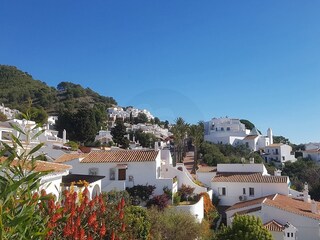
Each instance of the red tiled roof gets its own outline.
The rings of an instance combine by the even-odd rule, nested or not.
[[[266,205],[270,206],[289,212],[299,215],[311,218],[318,220],[320,220],[320,214],[318,213],[313,213],[311,210],[311,203],[305,202],[303,200],[299,199],[290,198],[290,197],[283,195],[278,194],[271,200],[272,199],[268,199],[263,203]],[[320,202],[316,202],[317,206],[317,209],[320,209]]]
[[[276,195],[277,194],[273,194],[271,195],[270,195],[255,199],[241,202],[239,202],[230,207],[225,211],[228,211],[238,209],[239,209],[255,205],[259,204],[263,204],[261,203],[266,199],[271,199],[275,197]]]
[[[146,162],[155,161],[158,155],[159,151],[149,150],[117,150],[115,151],[94,151],[89,153],[81,162],[82,163],[99,163],[118,162]]]
[[[306,150],[302,152],[311,153],[320,153],[320,149],[309,149],[311,150]]]
[[[262,173],[248,173],[240,172],[242,173],[236,172],[218,172],[216,176],[213,178],[212,182],[240,182],[261,183],[287,183],[288,177],[286,176],[272,176],[262,175]]]
[[[46,171],[59,172],[63,172],[72,168],[72,166],[68,165],[51,162],[49,162],[37,160],[35,163],[35,167],[33,171],[38,172]],[[11,166],[20,166],[24,169],[28,169],[29,170],[32,168],[31,163],[30,161],[26,161],[23,165],[22,161],[17,160],[13,160],[11,164]],[[0,160],[1,164],[4,160],[5,162],[5,158],[1,158]]]
[[[264,226],[267,230],[275,232],[282,232],[284,228],[284,225],[281,224],[274,220],[272,220],[264,224]]]
[[[285,144],[281,143],[274,143],[276,144],[271,144],[265,147],[266,148],[279,147]]]
[[[75,159],[84,158],[86,155],[87,157],[87,154],[79,153],[72,153],[74,154],[70,153],[72,154],[65,154],[61,156],[54,161],[56,163],[62,163],[70,161]]]
[[[258,207],[252,208],[241,211],[236,212],[234,215],[237,215],[235,214],[239,215],[243,215],[254,212],[259,211],[263,208],[260,206]]]

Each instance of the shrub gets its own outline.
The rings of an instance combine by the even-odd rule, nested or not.
[[[181,196],[177,193],[176,192],[173,196],[173,204],[175,205],[179,205],[179,204],[181,200]]]
[[[181,201],[188,201],[189,197],[191,197],[193,193],[195,188],[193,188],[184,184],[182,184],[181,188],[178,190],[179,194],[181,197]]]
[[[165,194],[161,194],[163,195],[158,195],[153,197],[153,198],[148,201],[147,206],[147,207],[156,206],[158,210],[163,210],[167,207],[169,203],[169,199],[167,195]]]
[[[137,206],[130,206],[125,208],[125,221],[127,228],[125,234],[123,235],[124,239],[139,239],[144,240],[148,239],[149,234],[151,227],[151,225],[149,217],[147,213],[147,210],[141,207]]]
[[[138,203],[139,205],[140,201],[145,201],[149,200],[150,196],[152,196],[153,193],[156,187],[151,185],[137,185],[131,188],[126,188],[127,192],[129,193],[133,200],[133,201],[137,201],[138,199],[139,203]]]

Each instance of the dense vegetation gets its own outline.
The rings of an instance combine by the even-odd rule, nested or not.
[[[49,114],[56,114],[60,111],[66,110],[75,112],[84,106],[92,107],[97,104],[101,104],[108,107],[116,104],[116,101],[111,97],[105,97],[100,95],[89,88],[83,88],[81,85],[68,82],[62,82],[58,84],[57,88],[50,87],[44,82],[35,79],[28,73],[20,70],[13,66],[0,65],[0,102],[11,108],[19,110],[23,112],[28,108],[29,100],[30,98],[32,101],[33,107],[42,108]]]

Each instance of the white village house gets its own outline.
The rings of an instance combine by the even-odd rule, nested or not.
[[[154,185],[156,188],[154,194],[157,195],[163,194],[163,189],[167,188],[174,193],[184,184],[195,188],[194,193],[198,194],[203,192],[207,192],[207,188],[198,185],[194,183],[189,173],[183,164],[178,164],[174,168],[172,164],[172,158],[169,150],[110,150],[106,151],[93,151],[87,154],[65,154],[54,162],[67,164],[72,166],[71,174],[93,175],[104,176],[101,180],[101,192],[107,192],[113,190],[121,191],[136,185]],[[184,207],[177,207],[181,210],[188,211],[195,216],[200,222],[203,218],[203,198],[201,203]],[[213,192],[209,192],[210,198]]]
[[[262,156],[266,162],[270,163],[272,162],[278,165],[282,165],[284,162],[291,161],[297,161],[293,153],[292,155],[292,148],[291,146],[287,144],[280,143],[278,144],[272,144],[264,148],[264,152],[262,155]]]
[[[252,200],[238,203],[226,210],[227,220],[227,224],[230,225],[235,214],[242,215],[244,214],[249,215],[253,215],[261,218],[263,224],[272,234],[275,240],[297,240],[295,239],[313,240],[320,239],[320,215],[319,210],[320,204],[319,202],[311,201],[308,195],[304,198],[294,198],[280,194],[273,194]]]
[[[214,118],[209,121],[204,123],[205,130],[204,131],[204,140],[210,142],[217,144],[221,143],[222,144],[229,144],[234,146],[241,145],[241,144],[245,145],[253,151],[258,151],[256,150],[262,149],[271,144],[273,144],[273,134],[271,129],[269,128],[266,136],[260,134],[260,133],[255,127],[251,130],[247,129],[244,124],[240,122],[240,119],[230,118],[226,117],[224,118]]]

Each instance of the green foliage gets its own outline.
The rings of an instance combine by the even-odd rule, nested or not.
[[[118,144],[121,147],[125,149],[129,147],[129,140],[124,136],[127,134],[125,125],[124,124],[122,120],[118,119],[117,119],[115,123],[116,124],[115,127],[112,128],[110,133],[111,133],[114,143]]]
[[[177,192],[173,194],[173,204],[175,205],[179,205],[179,204],[181,201],[181,197],[178,192]]]
[[[73,141],[70,141],[64,145],[71,147],[71,150],[74,151],[78,150],[79,146],[79,144]]]
[[[97,132],[99,131],[99,128],[102,124],[103,119],[100,118],[100,110],[93,108],[83,108],[76,112],[64,111],[59,113],[58,120],[56,123],[56,128],[59,132],[60,138],[64,129],[67,131],[67,136],[69,140],[85,143],[89,142],[93,142]]]
[[[258,240],[256,239],[263,240],[273,240],[273,238],[270,232],[265,228],[264,228],[260,218],[256,218],[255,216],[243,215],[236,215],[233,220],[232,225],[227,227],[223,227],[217,234],[217,239],[236,240]]]
[[[131,206],[131,199],[130,194],[126,191],[119,191],[114,190],[107,192],[103,192],[103,197],[108,204],[118,204],[123,198],[127,206]]]
[[[0,113],[0,121],[3,122],[8,120],[6,115],[1,112]]]
[[[186,123],[183,118],[179,117],[180,118],[177,118],[173,127],[171,129],[172,134],[173,132],[174,138],[174,161],[178,162],[182,162],[183,158],[185,154],[185,142],[184,142],[187,136],[188,128],[189,128],[189,124]]]
[[[152,209],[148,210],[148,213],[152,228],[150,232],[151,238],[155,240],[171,239],[188,240],[201,239],[202,235],[202,227],[200,223],[196,222],[195,217],[187,213],[170,208],[168,208],[163,211],[159,211],[156,209]]]
[[[28,107],[29,99],[31,99],[35,108],[39,109],[43,108],[48,113],[55,116],[60,111],[68,110],[71,111],[76,111],[80,109],[85,105],[91,108],[95,105],[102,105],[106,107],[118,104],[112,97],[106,97],[102,96],[88,88],[85,89],[78,84],[74,84],[69,82],[63,82],[57,85],[57,89],[47,86],[46,83],[33,79],[31,75],[18,69],[13,66],[0,65],[0,102],[11,108],[17,109],[23,112],[25,112]]]
[[[255,152],[251,152],[249,148],[244,145],[239,145],[235,147],[229,144],[216,144],[205,142],[204,141],[201,145],[200,150],[203,156],[203,161],[209,165],[211,166],[215,166],[219,163],[239,163],[241,162],[241,158],[244,158],[248,160],[249,158],[253,157],[256,163],[260,163],[264,161],[263,160],[259,153]]]
[[[277,143],[290,144],[290,143],[289,139],[284,137],[285,136],[273,136],[273,143],[275,144]]]
[[[134,122],[135,124],[142,123],[146,123],[148,122],[148,118],[146,114],[141,112],[139,112],[137,116],[137,117],[134,118]]]
[[[282,175],[287,175],[290,179],[293,188],[294,188],[298,191],[302,191],[304,187],[304,183],[307,182],[309,186],[309,193],[313,199],[317,200],[318,202],[320,199],[320,195],[318,191],[320,187],[320,167],[318,164],[311,160],[303,159],[299,158],[297,161],[293,162],[286,162],[282,170]]]
[[[48,231],[47,224],[49,220],[48,216],[43,216],[41,209],[39,207],[38,202],[45,200],[46,196],[40,196],[35,192],[39,192],[41,185],[41,177],[45,176],[48,172],[39,172],[35,171],[36,163],[39,157],[35,158],[31,155],[41,148],[43,144],[39,144],[30,150],[30,146],[27,142],[27,146],[23,145],[20,140],[12,135],[12,146],[2,142],[3,148],[0,153],[0,157],[2,157],[9,152],[9,157],[2,159],[0,166],[0,239],[44,239]],[[30,136],[30,131],[25,132],[13,125],[11,126],[26,138],[32,140],[38,136]]]
[[[157,140],[156,136],[154,134],[150,133],[145,133],[140,129],[138,130],[137,130],[133,133],[135,137],[135,140],[140,142],[138,143],[140,143],[142,147],[147,148],[152,148]]]
[[[151,227],[151,223],[146,209],[143,208],[138,206],[130,206],[125,208],[125,222],[127,226],[126,231],[123,236],[125,238],[123,239],[142,240],[147,240],[150,232]]]
[[[241,119],[240,122],[244,124],[246,129],[252,130],[255,126],[255,125],[248,120],[244,119]]]

